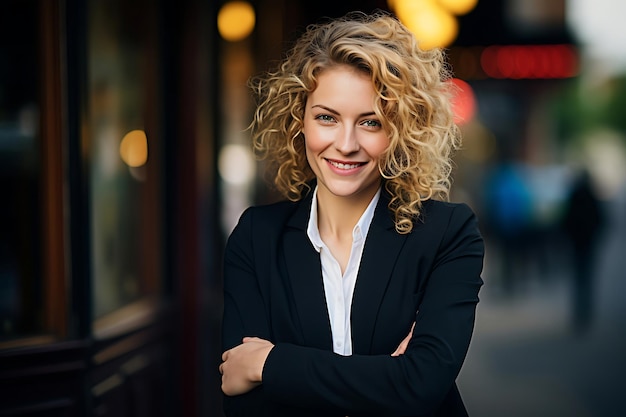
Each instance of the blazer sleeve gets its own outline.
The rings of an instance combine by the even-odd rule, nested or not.
[[[264,311],[265,307],[259,284],[256,275],[254,261],[252,219],[252,209],[247,209],[242,215],[238,223],[228,239],[225,250],[223,268],[224,284],[224,306],[222,322],[222,347],[224,351],[241,344],[244,336],[255,336],[270,340],[270,331]]]
[[[380,413],[400,415],[427,416],[435,413],[454,384],[467,352],[473,330],[478,293],[482,283],[481,275],[484,252],[484,247],[475,216],[466,205],[457,205],[452,211],[447,223],[442,223],[445,230],[439,242],[437,253],[416,318],[416,325],[406,353],[398,357],[387,355],[363,355],[341,356],[332,352],[284,343],[276,344],[267,358],[263,373],[263,385],[266,393],[279,402],[305,408],[323,409],[330,412],[357,413]]]
[[[222,322],[222,351],[227,350],[240,344],[244,336],[255,336],[272,341],[271,329],[267,319],[266,290],[259,284],[256,257],[266,256],[266,252],[255,246],[255,242],[261,241],[253,235],[261,233],[264,245],[270,237],[254,225],[267,219],[259,219],[254,209],[249,207],[241,216],[238,223],[228,239],[224,256],[224,302]],[[290,416],[308,417],[318,415],[315,411],[303,409],[298,405],[292,406],[276,401],[267,395],[264,386],[260,386],[245,394],[234,396],[223,396],[223,407],[225,415],[229,417],[267,417]]]
[[[254,265],[252,218],[251,210],[247,209],[242,215],[238,223],[227,241],[224,257],[224,302],[222,322],[222,350],[225,351],[242,343],[243,336],[256,336],[269,340],[270,336],[269,326],[264,312],[265,308],[256,276]],[[273,406],[264,393],[264,387],[260,386],[248,393],[233,397],[223,396],[223,406],[225,414],[230,417],[241,416],[270,416],[274,414],[272,410]]]

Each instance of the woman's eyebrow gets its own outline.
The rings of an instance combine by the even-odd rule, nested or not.
[[[318,104],[314,105],[312,105],[311,108],[320,108],[336,115],[337,115],[341,114],[337,111],[331,108],[324,105]]]
[[[318,104],[314,105],[312,105],[311,108],[320,108],[325,110],[335,115],[339,115],[341,114],[337,111],[331,108],[324,105]],[[366,112],[358,115],[358,118],[371,116],[377,114],[373,111],[369,111],[371,112]]]

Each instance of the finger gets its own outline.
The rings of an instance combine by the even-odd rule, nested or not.
[[[390,355],[392,356],[399,356],[405,352],[407,343],[406,338],[398,345],[398,346],[396,350]]]
[[[259,341],[263,340],[257,337],[244,337],[243,339],[243,343],[246,343],[255,341]]]
[[[404,341],[398,346],[398,347],[396,351],[397,355],[395,356],[398,356],[403,354],[407,351],[406,350],[408,343]]]
[[[412,326],[408,334],[400,343],[397,348],[391,355],[392,356],[399,356],[405,353],[408,347],[408,345],[412,337],[415,325],[415,322],[413,322]]]

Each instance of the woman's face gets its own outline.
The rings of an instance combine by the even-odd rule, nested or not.
[[[372,83],[368,75],[348,66],[336,66],[323,71],[318,77],[317,88],[307,97],[303,126],[307,160],[318,180],[318,193],[359,200],[363,199],[369,201],[378,189],[381,179],[378,167],[378,160],[389,144],[389,139],[374,111],[374,104],[376,96]]]

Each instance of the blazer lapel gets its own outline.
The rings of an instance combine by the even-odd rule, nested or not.
[[[288,277],[292,290],[299,322],[301,326],[304,345],[328,350],[332,350],[332,337],[324,291],[319,253],[313,247],[306,233],[312,197],[312,192],[301,201],[289,222],[284,234],[283,248]]]
[[[351,320],[353,353],[365,354],[369,353],[378,311],[378,307],[381,303],[398,255],[408,235],[403,235],[396,232],[393,221],[387,207],[389,200],[387,194],[383,192],[380,199],[367,236],[352,301]]]

